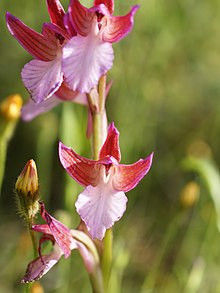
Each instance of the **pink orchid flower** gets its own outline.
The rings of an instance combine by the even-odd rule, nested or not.
[[[9,13],[6,14],[7,25],[10,32],[19,42],[35,59],[25,65],[21,73],[24,84],[27,89],[30,93],[33,100],[30,100],[22,109],[22,118],[27,121],[32,119],[42,113],[50,110],[64,100],[69,100],[83,104],[87,104],[86,96],[81,94],[77,91],[73,91],[69,88],[64,80],[62,69],[62,48],[66,41],[72,36],[77,34],[76,33],[71,26],[71,31],[63,24],[68,21],[68,14],[65,13],[63,8],[58,0],[47,0],[48,9],[51,21],[51,23],[46,23],[43,25],[42,34],[38,33],[27,26],[17,18]]]
[[[75,30],[77,35],[72,37],[63,47],[63,59],[62,57],[63,71],[64,75],[68,84],[72,90],[79,90],[81,93],[86,92],[88,93],[94,86],[98,84],[99,78],[111,68],[113,63],[114,55],[112,47],[112,43],[119,41],[129,33],[133,26],[133,18],[138,6],[134,6],[128,14],[124,16],[113,16],[114,8],[114,0],[95,0],[93,7],[89,9],[80,4],[79,0],[71,0],[68,12],[70,21]]]
[[[40,238],[39,245],[39,257],[30,262],[28,266],[25,274],[21,282],[23,283],[27,283],[38,280],[43,276],[58,262],[63,254],[66,258],[70,256],[72,249],[78,249],[81,255],[87,270],[90,274],[95,270],[99,262],[99,258],[95,246],[91,240],[84,232],[76,230],[70,230],[63,224],[51,216],[45,209],[44,204],[40,201],[41,209],[41,217],[45,220],[47,224],[32,225],[32,230],[43,233],[42,237]],[[49,240],[53,243],[53,248],[52,252],[46,255],[41,255],[41,247],[42,243],[47,240]]]
[[[102,239],[104,237],[106,229],[112,227],[114,223],[120,219],[126,210],[127,197],[125,196],[125,192],[127,192],[134,188],[139,182],[149,171],[152,163],[153,153],[145,159],[141,159],[134,164],[128,165],[119,164],[121,157],[119,145],[119,133],[112,122],[109,128],[107,137],[99,153],[99,160],[90,160],[75,153],[72,149],[67,147],[60,142],[59,149],[59,155],[61,163],[68,173],[74,179],[80,184],[86,187],[84,191],[79,196],[75,204],[77,211],[81,218],[85,223],[92,238]]]

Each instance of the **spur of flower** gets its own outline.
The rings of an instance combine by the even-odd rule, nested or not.
[[[119,133],[112,122],[108,130],[108,134],[99,154],[99,160],[91,160],[83,157],[74,152],[73,150],[60,142],[59,149],[59,155],[61,163],[70,176],[86,188],[84,190],[79,196],[75,204],[77,212],[85,223],[90,234],[93,239],[97,238],[101,240],[104,237],[106,229],[112,227],[114,223],[120,219],[126,210],[127,197],[125,196],[125,192],[127,192],[134,188],[139,182],[149,171],[152,163],[153,153],[145,159],[141,159],[135,163],[130,165],[119,164],[121,157],[119,145]]]
[[[46,0],[51,23],[43,23],[42,33],[38,33],[27,26],[21,21],[9,13],[6,14],[7,25],[10,32],[19,42],[35,59],[26,64],[22,70],[21,75],[25,86],[30,93],[31,97],[37,106],[30,102],[22,113],[25,120],[30,120],[39,114],[47,111],[54,107],[62,100],[71,100],[86,104],[85,93],[89,93],[93,87],[97,86],[100,77],[108,71],[112,67],[114,55],[111,43],[119,41],[131,31],[133,24],[133,18],[138,6],[134,6],[128,14],[124,16],[113,16],[114,5],[114,1],[110,0],[95,0],[92,8],[88,9],[81,5],[78,0],[71,0],[67,13],[66,14],[59,0]]]
[[[97,270],[99,266],[99,257],[96,249],[94,244],[90,238],[83,232],[78,230],[72,230],[68,228],[62,223],[50,215],[45,209],[43,202],[39,202],[41,209],[41,215],[46,224],[41,224],[33,225],[32,228],[34,231],[41,232],[42,235],[39,241],[39,246],[38,251],[39,253],[39,257],[30,262],[28,266],[25,274],[21,282],[23,283],[27,283],[38,280],[43,276],[58,262],[63,254],[67,259],[69,257],[72,249],[78,249],[81,255],[86,268],[89,274],[95,275]],[[41,248],[43,242],[51,240],[53,247],[52,252],[46,255],[42,255]]]

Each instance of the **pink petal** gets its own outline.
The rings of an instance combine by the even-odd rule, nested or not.
[[[63,20],[65,13],[65,12],[59,0],[47,0],[47,4],[48,10],[50,17],[51,22],[54,23],[63,28],[65,28],[64,25]]]
[[[114,16],[108,18],[109,23],[107,25],[103,32],[102,38],[103,37],[103,42],[109,42],[111,43],[120,41],[123,38],[132,30],[133,24],[133,19],[134,15],[139,7],[138,5],[134,6],[133,6],[131,10],[127,15],[123,16],[118,16],[114,17]]]
[[[20,20],[9,13],[7,13],[6,16],[7,25],[10,32],[29,53],[34,57],[40,60],[46,61],[50,61],[54,59],[56,55],[57,49],[57,44],[54,42],[49,41],[46,37],[41,34],[40,34],[28,27],[22,22]]]
[[[56,91],[55,95],[60,99],[66,101],[73,101],[82,105],[88,105],[87,97],[85,93],[81,94],[77,91],[75,91],[71,90],[65,82],[65,80],[59,88],[58,91]]]
[[[98,239],[102,240],[105,234],[105,230],[113,226],[113,224],[121,218],[126,209],[127,198],[124,193],[120,191],[116,191],[108,184],[101,184],[95,187],[91,186],[87,186],[85,190],[79,195],[78,199],[75,204],[77,211],[82,219],[85,223],[90,234],[93,239],[97,238]]]
[[[62,102],[60,99],[59,99],[54,95],[47,99],[37,104],[38,103],[32,102],[34,101],[30,99],[22,108],[21,112],[22,118],[25,121],[29,121],[33,119],[39,115],[43,113],[47,112]]]
[[[80,155],[76,154],[72,149],[67,147],[63,144],[60,141],[59,148],[59,156],[61,163],[71,177],[77,181],[80,184],[84,186],[91,185],[95,186],[98,182],[99,178],[99,166],[96,165],[96,161],[90,160],[80,156]]]
[[[100,77],[108,71],[112,67],[114,56],[113,50],[111,44],[102,42],[98,37],[93,34],[86,37],[76,36],[69,40],[66,44],[63,49],[63,71],[67,82],[71,89],[80,91],[81,92],[90,92],[91,89],[98,84]]]
[[[152,162],[153,156],[153,152],[150,156],[145,159],[141,159],[137,162],[133,164],[129,165],[119,165],[116,169],[116,173],[114,174],[113,181],[113,185],[116,190],[127,192],[135,187],[143,177],[147,174],[150,169]]]
[[[78,241],[77,242],[77,247],[79,251],[86,268],[86,269],[88,273],[92,273],[92,272],[94,269],[95,264],[94,260],[94,256],[92,254],[87,248],[87,247]]]
[[[51,231],[48,225],[49,224],[37,224],[32,226],[32,230],[43,233],[44,234],[50,234],[52,235]]]
[[[113,14],[114,10],[114,0],[95,0],[94,2],[94,6],[99,6],[97,5],[104,4],[106,6],[110,14]]]
[[[119,133],[113,122],[109,125],[108,134],[106,140],[101,149],[99,154],[99,158],[101,159],[107,156],[113,156],[118,162],[121,160],[121,156],[119,144]]]
[[[41,203],[41,213],[42,217],[47,223],[55,240],[64,254],[66,258],[70,255],[72,249],[77,247],[76,243],[71,234],[70,229],[69,229],[63,224],[54,218],[45,210],[44,205],[45,204]]]
[[[67,12],[64,17],[64,25],[66,29],[71,37],[74,36],[78,35],[77,34],[71,21],[70,17],[69,12]]]
[[[21,279],[21,283],[27,283],[32,282],[38,280],[46,274],[59,260],[63,253],[62,252],[59,247],[55,245],[54,248],[54,250],[50,254],[39,257],[31,262],[28,266],[25,274],[22,280]]]
[[[90,33],[92,25],[92,21],[95,14],[95,12],[90,9],[87,8],[80,4],[81,3],[77,0],[71,0],[69,8],[69,13],[71,21],[75,30],[78,34],[82,36],[86,36]]]
[[[33,60],[26,64],[22,70],[21,75],[22,75],[22,79],[26,88],[27,88],[35,102],[39,103],[53,95],[53,94],[60,86],[63,80],[63,75],[61,69],[61,56],[59,56],[52,61],[47,62],[39,60]]]

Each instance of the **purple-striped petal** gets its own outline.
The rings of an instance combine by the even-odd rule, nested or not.
[[[69,13],[71,21],[75,30],[78,34],[82,36],[86,36],[90,33],[92,25],[93,18],[95,14],[95,10],[94,12],[93,9],[89,9],[85,7],[77,0],[71,0],[69,7]]]
[[[83,157],[75,153],[71,148],[67,147],[63,144],[60,141],[59,148],[59,156],[61,163],[70,176],[80,184],[84,186],[90,185],[94,186],[98,184],[99,178],[99,165],[96,164],[96,161],[90,160]]]
[[[22,107],[21,114],[23,120],[26,121],[30,121],[41,114],[42,114],[49,111],[50,110],[55,107],[63,101],[59,99],[54,95],[47,99],[37,104],[38,103],[33,102],[33,100],[29,99],[29,101]]]
[[[47,0],[47,4],[48,10],[50,17],[51,22],[54,23],[63,28],[65,28],[64,25],[63,20],[65,13],[65,12],[59,0]]]
[[[27,89],[36,103],[42,102],[44,100],[52,96],[57,90],[60,86],[63,80],[63,74],[61,70],[61,53],[59,57],[59,54],[56,59],[47,62],[39,60],[33,60],[26,64],[23,69],[21,73],[24,84]]]
[[[126,209],[127,198],[123,192],[114,190],[111,185],[111,181],[109,184],[101,184],[95,187],[91,186],[87,186],[85,190],[80,194],[75,204],[77,211],[81,218],[85,223],[90,234],[93,239],[97,238],[98,239],[102,240],[105,234],[106,229],[112,227],[114,223],[120,219],[124,213]]]
[[[94,6],[97,6],[103,4],[106,6],[110,14],[113,14],[114,10],[114,0],[95,0],[94,2]]]
[[[72,90],[77,90],[82,93],[84,92],[88,93],[93,87],[97,85],[100,78],[105,73],[111,68],[113,63],[114,55],[112,47],[110,43],[105,43],[95,36],[96,35],[91,34],[86,37],[76,36],[69,40],[66,44],[63,49],[63,70],[66,81]]]
[[[104,28],[102,36],[104,42],[109,42],[111,43],[120,41],[123,38],[132,30],[134,20],[133,22],[134,15],[139,7],[138,5],[134,6],[133,6],[131,10],[127,15],[123,16],[112,16],[108,18],[108,23],[106,27]]]
[[[127,192],[134,188],[145,175],[149,172],[152,162],[153,156],[153,152],[150,156],[145,159],[141,159],[135,163],[130,165],[123,165],[121,164],[116,167],[116,173],[114,174],[113,181],[113,187],[117,190]]]
[[[104,144],[103,145],[101,149],[99,154],[99,158],[101,159],[107,156],[113,156],[119,163],[121,159],[121,156],[119,144],[119,133],[117,129],[114,125],[114,123],[111,123],[108,130],[108,134]]]
[[[46,274],[59,260],[63,254],[60,248],[55,243],[54,248],[54,250],[49,254],[39,257],[31,262],[28,266],[25,274],[21,281],[21,283],[27,283],[32,282],[38,280]]]
[[[77,245],[75,241],[72,237],[70,230],[63,224],[54,218],[46,211],[43,203],[41,203],[41,214],[42,218],[46,221],[56,242],[59,246],[66,258],[70,255],[71,251],[71,249],[73,249],[77,247]]]
[[[9,13],[7,13],[6,16],[7,25],[10,32],[18,41],[31,55],[37,59],[45,61],[49,61],[53,60],[56,56],[57,52],[57,43],[53,41],[48,40],[45,36],[35,31],[28,27],[22,22],[20,20]]]

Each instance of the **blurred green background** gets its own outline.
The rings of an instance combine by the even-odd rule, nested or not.
[[[114,260],[111,284],[112,292],[171,293],[220,292],[220,236],[219,232],[220,198],[220,181],[219,177],[220,153],[220,30],[219,26],[220,4],[219,0],[138,0],[141,7],[135,16],[134,30],[118,44],[114,44],[115,56],[114,65],[107,78],[114,81],[107,100],[107,109],[109,121],[113,121],[120,132],[120,143],[122,155],[122,163],[131,163],[155,151],[155,155],[151,171],[141,182],[136,189],[127,194],[129,200],[127,210],[124,216],[114,227]],[[13,190],[17,177],[28,160],[33,158],[37,164],[41,188],[41,195],[46,203],[48,211],[72,227],[77,227],[79,220],[74,208],[74,202],[81,188],[70,179],[60,165],[57,154],[57,144],[59,139],[84,156],[91,157],[90,141],[85,138],[87,113],[84,107],[70,103],[64,103],[52,111],[39,117],[28,123],[20,121],[17,126],[15,134],[10,142],[7,155],[5,176],[0,201],[0,293],[24,292],[24,285],[20,285],[19,281],[24,273],[28,262],[32,259],[30,243],[25,227],[16,212]],[[25,101],[28,97],[20,77],[22,66],[32,58],[8,32],[5,23],[5,12],[9,11],[29,26],[41,32],[42,23],[49,21],[45,0],[19,0],[15,1],[1,0],[0,8],[0,100],[13,93],[20,93]],[[73,252],[71,258],[63,260],[41,280],[47,293],[91,292],[89,281],[77,252]],[[132,0],[126,1],[117,0],[115,4],[115,15],[125,14],[136,2]],[[67,9],[68,1],[63,0],[62,4]],[[91,1],[82,1],[86,5],[91,5]]]

